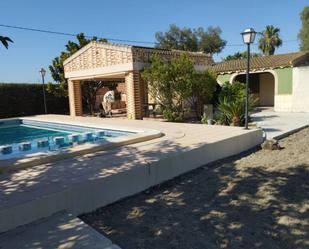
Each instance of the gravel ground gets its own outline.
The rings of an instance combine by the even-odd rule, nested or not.
[[[305,129],[280,141],[281,150],[273,151],[260,150],[245,156],[228,159],[201,168],[156,187],[146,192],[130,197],[81,217],[84,221],[109,238],[124,249],[175,249],[252,248],[286,249],[291,248],[309,248],[309,129]]]

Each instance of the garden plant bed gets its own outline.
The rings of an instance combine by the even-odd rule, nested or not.
[[[183,249],[194,248],[305,248],[309,248],[309,127],[280,141],[281,150],[269,151],[259,150],[247,155],[232,158],[205,166],[154,188],[148,191],[123,200],[80,217],[83,220],[105,235],[115,243],[126,249],[147,248],[179,248]]]

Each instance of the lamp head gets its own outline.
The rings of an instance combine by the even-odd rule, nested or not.
[[[43,68],[41,68],[39,72],[42,76],[43,78],[45,76],[46,72],[47,71]]]
[[[254,41],[257,33],[253,28],[250,28],[246,29],[241,33],[243,40],[244,43],[247,44],[252,44]]]

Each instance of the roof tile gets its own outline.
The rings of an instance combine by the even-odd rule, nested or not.
[[[251,58],[250,63],[250,68],[255,70],[262,69],[276,68],[285,67],[291,67],[296,65],[294,64],[300,60],[300,59],[308,57],[309,61],[309,54],[308,50],[303,52],[299,52],[283,54],[277,55],[263,56]],[[241,71],[246,70],[247,64],[247,59],[242,59],[240,60],[233,60],[217,63],[212,66],[212,69],[217,72],[222,73]]]

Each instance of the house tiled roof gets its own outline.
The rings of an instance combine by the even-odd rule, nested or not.
[[[309,59],[309,51],[299,52],[283,54],[277,55],[263,56],[251,58],[250,63],[250,68],[254,70],[258,70],[278,68],[291,67],[296,66],[300,62],[307,58]],[[214,64],[212,67],[213,70],[219,73],[224,73],[242,71],[246,70],[247,64],[247,59],[242,59],[240,60],[234,60],[226,61]]]

